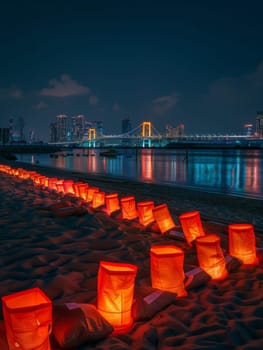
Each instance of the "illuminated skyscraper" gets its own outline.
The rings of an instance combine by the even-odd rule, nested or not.
[[[86,129],[86,123],[84,115],[77,115],[79,116],[72,117],[72,130],[71,134],[73,142],[74,141],[81,141],[85,133]]]
[[[94,128],[96,129],[97,136],[102,136],[103,134],[103,122],[101,121],[94,121],[93,126],[94,124]]]
[[[68,117],[65,115],[59,115],[56,117],[57,121],[57,140],[58,142],[62,142],[67,141],[68,133]]]
[[[257,112],[256,121],[256,135],[261,138],[263,137],[263,112]]]

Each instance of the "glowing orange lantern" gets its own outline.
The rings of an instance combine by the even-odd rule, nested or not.
[[[132,220],[136,218],[137,218],[137,212],[135,198],[134,196],[130,196],[122,198],[120,200],[122,212],[122,218],[125,219]]]
[[[92,205],[90,205],[94,208],[97,208],[104,205],[105,203],[105,192],[94,192],[93,196]]]
[[[165,245],[163,246],[152,246],[150,251],[151,267],[151,275],[152,287],[155,288],[175,293],[179,296],[186,296],[187,294],[184,285],[184,280],[185,276],[183,268],[184,262],[184,253],[182,249],[175,246]]]
[[[29,289],[2,297],[3,314],[7,338],[10,350],[15,350],[19,349],[24,350],[50,350],[49,335],[51,331],[52,321],[52,304],[48,297],[38,288]]]
[[[64,190],[64,193],[69,193],[73,194],[75,193],[74,188],[74,181],[72,180],[67,180],[69,179],[63,181]]]
[[[81,183],[83,184],[78,184],[77,187],[78,187],[79,197],[85,200],[86,200],[89,186],[88,185],[87,183]]]
[[[225,259],[220,244],[220,237],[214,234],[210,234],[196,238],[196,243],[197,255],[200,267],[202,269],[208,274],[209,274],[212,279],[217,280],[223,280],[228,274],[226,268]]]
[[[106,211],[108,214],[109,215],[114,212],[120,209],[118,194],[116,193],[112,194],[110,194],[105,196],[105,199]]]
[[[255,239],[254,228],[252,224],[232,224],[228,226],[229,240],[229,254],[241,260],[243,264],[250,265],[254,265],[258,264],[258,259],[256,253],[256,246]]]
[[[100,263],[98,277],[98,298],[97,307],[102,316],[113,326],[116,333],[125,331],[131,327],[133,322],[131,311],[134,293],[134,283],[137,272],[137,266],[131,264],[121,263],[117,263],[101,261]]]
[[[99,188],[97,187],[88,187],[87,190],[86,197],[86,201],[88,202],[92,202],[94,193],[97,192],[99,192]]]
[[[156,222],[162,234],[174,228],[175,228],[175,224],[170,214],[167,204],[162,204],[158,206],[157,205],[154,209],[153,207],[153,214]]]
[[[80,197],[79,186],[80,185],[84,184],[81,182],[73,182],[73,186],[75,195],[78,197]]]
[[[153,214],[154,202],[152,201],[145,201],[141,202],[138,202],[137,205],[138,216],[140,224],[146,226],[155,221]]]
[[[61,179],[56,182],[56,186],[57,192],[61,192],[64,193],[64,185],[63,184],[64,180]]]
[[[191,247],[193,241],[198,237],[206,235],[205,234],[202,224],[199,211],[191,211],[193,212],[188,212],[183,214],[179,216],[180,224],[181,222],[183,232],[188,243]]]
[[[48,181],[48,185],[49,189],[54,190],[58,189],[56,188],[56,184],[58,180],[57,178],[49,178]]]

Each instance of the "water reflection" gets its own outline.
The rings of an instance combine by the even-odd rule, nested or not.
[[[68,169],[88,173],[99,173],[157,183],[166,183],[173,185],[197,187],[209,191],[216,191],[226,193],[246,194],[252,196],[263,197],[262,179],[263,175],[262,164],[263,160],[261,150],[190,150],[186,159],[184,150],[156,149],[143,149],[136,152],[133,150],[129,150],[129,155],[124,149],[121,155],[113,158],[101,157],[98,151],[92,156],[78,150],[74,150],[71,156],[66,156],[61,155],[56,158],[50,158],[49,155],[17,155],[18,160],[33,163],[37,159],[40,165],[45,165]]]

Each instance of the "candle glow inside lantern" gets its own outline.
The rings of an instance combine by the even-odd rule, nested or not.
[[[150,250],[150,257],[151,275],[152,287],[162,290],[168,291],[177,294],[178,297],[187,295],[184,285],[185,276],[183,268],[184,262],[184,251],[180,248],[175,246],[167,245],[162,246],[152,246]]]
[[[19,349],[24,350],[50,350],[49,334],[51,333],[52,321],[52,303],[40,288],[33,288],[31,289],[25,290],[2,297],[2,304],[4,320],[9,349],[10,350],[15,350]]]
[[[73,194],[75,193],[74,186],[74,182],[73,180],[65,179],[63,182],[64,189],[64,193],[69,193]]]
[[[206,235],[205,234],[201,220],[199,211],[193,211],[191,212],[187,212],[179,216],[179,218],[182,228],[184,234],[187,241],[190,246],[192,246],[192,242],[198,237]]]
[[[63,184],[64,180],[62,179],[61,179],[57,181],[56,184],[56,188],[58,192],[60,192],[64,193],[64,185]]]
[[[142,225],[146,226],[155,221],[153,214],[154,202],[152,201],[144,201],[142,202],[138,202],[137,205],[137,209],[139,221]]]
[[[220,237],[214,234],[207,234],[207,235],[196,238],[196,245],[197,255],[200,267],[202,269],[208,274],[210,275],[211,279],[216,280],[222,280],[226,278],[228,274],[225,261],[224,255],[220,245]]]
[[[59,180],[56,178],[49,178],[48,181],[48,186],[50,190],[54,190],[58,189],[56,187],[56,182]]]
[[[86,201],[88,202],[92,202],[93,198],[95,192],[99,192],[99,188],[97,187],[89,187],[87,188],[86,197]]]
[[[105,196],[105,200],[106,210],[107,214],[109,215],[114,212],[120,209],[119,199],[118,197],[118,193],[113,193],[115,194],[109,194]]]
[[[157,205],[154,209],[153,207],[153,214],[159,228],[162,234],[174,228],[175,228],[175,224],[172,218],[168,208],[167,204],[162,204],[158,206]]]
[[[229,244],[229,254],[239,259],[246,265],[258,265],[258,259],[256,253],[256,246],[255,239],[254,228],[252,224],[246,224],[232,224],[228,226]]]
[[[78,184],[77,187],[78,187],[79,197],[85,200],[87,199],[88,188],[89,188],[88,184],[86,183],[81,183],[83,184]]]
[[[98,275],[98,286],[97,307],[102,316],[113,326],[116,333],[122,332],[128,330],[132,325],[133,321],[131,311],[134,293],[134,283],[137,272],[137,266],[131,264],[111,262],[101,261],[100,263]]]
[[[94,192],[93,196],[92,205],[93,208],[97,208],[104,205],[105,203],[105,192]]]
[[[120,199],[122,214],[122,218],[125,219],[132,220],[136,218],[137,218],[137,212],[135,198],[134,196],[128,196]]]

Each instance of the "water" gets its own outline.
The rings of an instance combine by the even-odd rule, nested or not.
[[[209,192],[214,192],[247,197],[263,199],[263,154],[262,150],[189,150],[187,154],[185,150],[165,149],[141,149],[136,151],[135,149],[121,150],[117,150],[120,154],[113,158],[100,157],[100,150],[90,150],[88,155],[88,149],[77,149],[68,151],[66,156],[59,155],[56,159],[47,154],[18,154],[17,156],[19,161],[30,163],[34,163],[86,173],[101,174],[147,182],[200,189]]]

